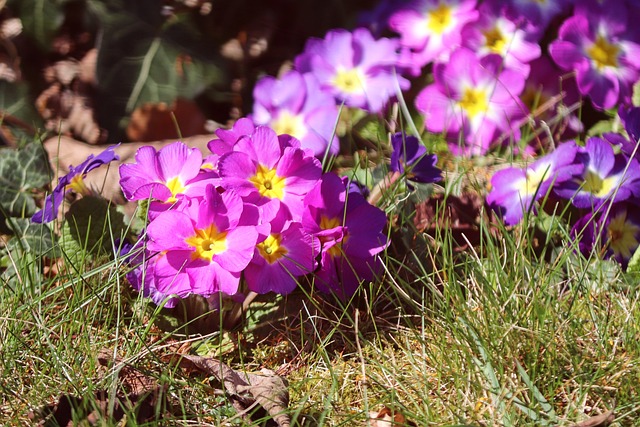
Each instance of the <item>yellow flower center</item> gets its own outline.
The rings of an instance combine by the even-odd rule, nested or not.
[[[587,53],[592,59],[598,69],[602,69],[608,66],[614,67],[618,67],[618,55],[620,51],[619,47],[608,42],[603,36],[599,35],[593,45],[587,49]]]
[[[167,188],[171,191],[171,197],[166,201],[169,203],[175,203],[177,200],[176,196],[183,193],[186,189],[180,178],[176,176],[176,177],[169,179],[166,183]]]
[[[639,243],[636,237],[640,228],[636,225],[630,222],[626,221],[626,211],[611,220],[608,226],[609,247],[613,250],[616,255],[621,255],[628,260],[632,256],[632,252],[637,248]]]
[[[363,93],[364,91],[364,80],[362,74],[357,68],[353,68],[349,70],[339,68],[333,80],[333,85],[343,92],[348,94]]]
[[[485,90],[472,88],[467,88],[464,93],[461,100],[458,102],[461,108],[466,111],[468,118],[473,119],[476,115],[487,112],[489,106]]]
[[[617,180],[615,176],[603,179],[596,173],[590,170],[586,174],[584,183],[582,186],[582,190],[590,193],[599,198],[604,198],[612,192],[614,188],[617,184]]]
[[[546,167],[541,167],[537,169],[528,170],[526,173],[526,182],[524,194],[526,198],[527,197],[535,194],[538,190],[541,184],[545,179],[547,177],[547,173],[549,169],[547,165]]]
[[[285,178],[276,175],[276,169],[270,169],[265,166],[260,164],[255,175],[248,180],[253,183],[263,197],[283,199],[284,195],[285,182]]]
[[[192,255],[192,259],[198,259],[198,258],[211,261],[215,255],[219,254],[227,250],[227,243],[226,238],[227,232],[219,232],[214,224],[213,224],[205,229],[197,230],[195,235],[185,239],[186,243],[194,248],[195,251]]]
[[[451,9],[448,5],[444,4],[440,4],[438,7],[428,12],[427,24],[427,28],[434,33],[441,34],[445,32],[451,24],[452,20],[452,16]]]
[[[485,37],[485,43],[491,52],[496,53],[501,55],[505,53],[507,42],[503,33],[497,27],[493,27],[483,33]]]
[[[84,181],[82,174],[78,174],[72,178],[70,182],[66,187],[67,190],[71,189],[72,190],[79,194],[86,195],[90,195],[90,191],[85,182]]]
[[[259,251],[261,255],[269,264],[273,264],[288,253],[288,250],[283,246],[281,246],[281,240],[282,238],[280,234],[271,234],[262,242],[257,245]]]
[[[277,118],[271,122],[271,128],[278,134],[288,134],[300,140],[307,134],[307,128],[301,115],[294,115],[287,111],[283,111]]]
[[[320,228],[324,230],[329,230],[341,226],[342,222],[340,218],[329,218],[325,216],[322,216],[320,222]],[[329,254],[333,257],[337,257],[342,255],[342,246],[347,240],[348,236],[344,235],[341,241],[333,246],[328,250]],[[320,240],[323,245],[326,242],[326,238],[320,237]]]

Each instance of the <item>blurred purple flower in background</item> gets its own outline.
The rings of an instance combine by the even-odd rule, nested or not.
[[[464,25],[477,19],[476,0],[416,0],[394,14],[389,19],[389,27],[401,35],[401,45],[404,49],[403,53],[402,64],[415,76],[419,75],[423,66],[436,60],[446,60],[451,52],[461,45],[461,31]]]
[[[564,70],[576,70],[577,82],[581,93],[589,96],[594,106],[600,109],[608,109],[614,107],[618,102],[630,103],[631,87],[639,78],[640,62],[640,39],[636,24],[639,13],[632,7],[627,7],[623,2],[607,2],[603,5],[593,1],[585,1],[581,8],[576,4],[575,13],[563,23],[559,31],[558,39],[550,44],[549,51],[555,62]]]
[[[295,59],[295,67],[302,73],[312,73],[318,80],[322,89],[329,91],[337,100],[351,107],[358,107],[374,113],[382,110],[390,98],[395,96],[397,86],[404,90],[410,86],[408,81],[395,72],[399,60],[397,40],[382,38],[375,40],[367,28],[359,28],[351,32],[341,29],[329,31],[323,39],[312,38],[307,41],[304,52]]]
[[[312,150],[316,156],[322,157],[329,146],[329,153],[335,155],[339,150],[339,141],[334,132],[338,118],[339,112],[332,94],[322,90],[313,74],[307,73],[303,75],[296,71],[290,71],[280,79],[269,76],[260,79],[253,90],[254,99],[253,112],[250,117],[256,124],[269,126],[278,134],[288,134],[300,140],[302,148]]]
[[[524,88],[524,76],[519,72],[507,69],[502,66],[502,59],[497,55],[490,55],[480,59],[468,48],[460,48],[452,54],[449,62],[435,64],[434,69],[435,83],[428,86],[420,92],[416,99],[417,109],[425,115],[425,125],[427,130],[433,132],[445,132],[450,142],[450,147],[454,154],[471,155],[480,155],[485,153],[501,134],[505,134],[505,140],[520,138],[519,126],[526,114],[526,108],[518,97]],[[463,145],[458,144],[462,139]]]

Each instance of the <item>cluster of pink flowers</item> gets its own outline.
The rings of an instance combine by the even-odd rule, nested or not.
[[[323,174],[321,166],[311,150],[301,148],[300,141],[288,135],[277,135],[274,130],[263,126],[256,127],[247,119],[240,119],[232,129],[217,131],[218,138],[208,143],[212,154],[204,158],[200,151],[177,142],[156,151],[153,147],[143,147],[136,153],[136,163],[120,165],[121,187],[126,197],[133,201],[148,201],[148,224],[139,241],[139,249],[128,247],[131,263],[139,265],[128,276],[134,287],[157,302],[172,306],[176,300],[192,294],[214,297],[221,293],[232,296],[241,290],[240,281],[244,280],[248,289],[257,293],[277,292],[284,295],[295,289],[301,277],[312,274],[317,288],[344,298],[352,294],[363,280],[372,280],[380,271],[379,253],[388,246],[385,233],[386,215],[379,209],[371,205],[357,192],[347,192],[347,182],[332,173]]]

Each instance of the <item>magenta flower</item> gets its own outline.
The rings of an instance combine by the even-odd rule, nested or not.
[[[91,155],[83,162],[76,166],[70,166],[69,173],[59,178],[58,183],[52,192],[45,198],[43,208],[32,216],[31,221],[37,223],[45,223],[53,221],[56,217],[60,206],[66,194],[72,190],[80,194],[90,194],[91,192],[86,186],[83,180],[87,173],[103,165],[119,159],[119,156],[115,154],[114,149],[120,144],[109,147],[96,156]]]
[[[445,59],[457,48],[461,45],[461,31],[464,25],[477,19],[476,0],[415,0],[409,5],[393,14],[389,19],[389,26],[401,36],[401,45],[404,49],[402,63],[409,68],[411,73],[416,76],[420,74],[423,66],[437,59]]]
[[[394,172],[405,173],[409,180],[422,183],[433,183],[441,180],[442,171],[436,167],[437,160],[437,156],[428,154],[424,146],[416,136],[409,136],[403,133],[396,133],[391,138],[393,150],[390,163],[390,170]]]
[[[612,258],[618,261],[625,268],[633,255],[640,245],[640,210],[636,204],[628,203],[615,204],[607,214],[606,210],[588,214],[577,222],[571,230],[571,235],[578,243],[578,248],[587,258],[591,253],[602,254],[604,259]]]
[[[332,95],[320,89],[319,83],[313,75],[309,73],[303,75],[296,71],[290,71],[279,80],[269,76],[260,79],[253,90],[254,102],[252,119],[256,124],[268,126],[275,130],[277,134],[288,134],[300,140],[302,148],[311,150],[316,156],[321,157],[326,153],[328,144],[330,154],[337,154],[339,147],[339,141],[334,132],[339,114],[335,101]]]
[[[120,166],[120,185],[127,200],[139,200],[154,199],[171,204],[176,202],[183,195],[194,197],[203,195],[205,186],[218,176],[213,172],[201,174],[202,154],[197,148],[188,148],[183,142],[176,142],[161,148],[158,152],[153,146],[146,146],[139,148],[135,155],[136,163],[130,164],[124,164]]]
[[[615,154],[613,148],[609,142],[597,137],[590,137],[581,152],[585,154],[581,158],[584,164],[583,173],[572,179],[564,182],[555,189],[556,193],[563,198],[570,199],[577,208],[590,208],[594,209],[606,202],[618,202],[640,196],[640,165],[636,159],[629,159],[623,154]]]
[[[571,179],[582,172],[584,166],[577,158],[579,150],[574,142],[569,142],[559,146],[555,151],[540,158],[524,168],[510,167],[496,172],[491,179],[492,188],[486,199],[487,204],[503,218],[506,225],[516,225],[524,217],[524,213],[534,209],[534,203],[547,195],[551,187],[558,185]]]
[[[157,216],[147,227],[148,242],[147,250],[160,253],[155,262],[154,281],[157,291],[164,295],[174,295],[183,298],[191,294],[209,296],[217,292],[224,292],[231,295],[237,292],[241,273],[251,261],[258,236],[256,217],[250,219],[243,214],[244,204],[238,195],[232,190],[220,194],[212,184],[206,188],[204,200],[199,203],[195,203],[182,211],[166,211]]]
[[[500,135],[504,134],[505,139],[519,139],[519,126],[526,114],[526,108],[518,98],[524,87],[524,76],[516,71],[503,68],[501,58],[497,55],[490,55],[479,60],[472,50],[461,48],[452,54],[449,63],[437,63],[434,67],[435,83],[422,90],[416,100],[417,109],[425,115],[425,127],[432,132],[445,132],[451,142],[450,147],[453,152],[468,155],[484,154]],[[461,138],[465,145],[459,148],[457,141]]]
[[[305,230],[321,241],[321,267],[316,273],[316,283],[321,291],[335,294],[342,299],[352,296],[363,280],[373,280],[381,270],[381,264],[378,254],[386,248],[388,243],[384,230],[386,223],[386,216],[383,211],[371,205],[357,192],[348,193],[344,182],[334,173],[326,173],[304,199],[305,209],[302,222]]]
[[[316,264],[315,258],[320,252],[320,244],[318,240],[304,231],[301,223],[289,221],[286,211],[282,211],[270,222],[270,230],[260,236],[251,262],[244,271],[244,277],[250,290],[260,294],[271,292],[282,294],[288,294],[296,288],[298,277],[314,272]]]
[[[402,89],[409,88],[409,82],[402,77],[394,75],[394,70],[398,64],[397,41],[386,38],[375,40],[368,29],[359,28],[351,32],[340,29],[329,31],[323,40],[312,38],[307,41],[304,52],[295,59],[295,67],[302,73],[312,73],[318,80],[322,89],[329,91],[335,98],[349,106],[362,108],[371,112],[380,112],[389,99],[395,95],[397,84]]]
[[[235,145],[232,152],[224,155],[219,162],[221,185],[224,189],[235,189],[240,196],[253,203],[260,204],[276,199],[283,203],[289,208],[294,220],[301,218],[303,208],[302,201],[304,197],[321,176],[322,170],[320,163],[312,154],[299,148],[299,141],[292,138],[279,138],[273,130],[263,126],[258,126],[252,135],[241,137]]]
[[[640,67],[640,39],[634,25],[633,14],[623,2],[608,2],[601,4],[592,1],[587,3],[590,7],[576,7],[575,14],[564,22],[559,31],[559,37],[549,47],[550,54],[556,63],[565,70],[575,70],[580,92],[590,97],[594,106],[600,109],[608,109],[613,107],[619,102],[630,103],[631,86],[638,80]]]
[[[480,7],[480,16],[477,21],[467,24],[462,31],[463,46],[470,48],[481,58],[487,55],[496,54],[503,58],[504,67],[518,71],[525,77],[529,75],[530,68],[529,63],[541,55],[541,49],[535,38],[521,28],[515,23],[504,16],[494,14],[488,6],[484,5]]]

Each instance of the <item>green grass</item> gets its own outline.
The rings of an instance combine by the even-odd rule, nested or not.
[[[483,220],[464,232],[479,244],[463,249],[453,227],[438,227],[431,236],[414,229],[412,209],[396,199],[385,202],[400,215],[391,234],[393,242],[385,256],[386,273],[381,283],[365,284],[353,300],[343,304],[303,292],[275,299],[267,297],[254,302],[244,328],[228,333],[212,329],[207,335],[187,334],[177,321],[132,292],[124,277],[126,267],[106,257],[77,257],[62,266],[56,275],[42,275],[42,260],[14,259],[19,279],[0,286],[0,417],[3,425],[30,425],[29,415],[65,395],[84,396],[88,413],[102,404],[108,412],[116,409],[116,396],[131,391],[113,368],[102,366],[97,357],[103,348],[122,359],[123,366],[157,380],[167,398],[154,408],[161,420],[147,425],[247,425],[224,396],[214,390],[219,387],[206,376],[177,367],[168,360],[178,350],[217,356],[236,370],[257,371],[267,367],[288,379],[291,398],[289,410],[295,424],[338,426],[366,425],[369,414],[386,407],[403,414],[406,420],[421,426],[566,426],[615,408],[617,426],[633,426],[640,415],[640,312],[637,276],[626,274],[611,262],[585,259],[575,254],[562,221],[544,220],[547,232],[535,231],[534,219],[509,231]],[[441,224],[447,220],[443,207],[437,209]],[[134,414],[128,414],[128,425],[135,425]],[[103,425],[119,425],[107,417]]]

